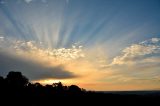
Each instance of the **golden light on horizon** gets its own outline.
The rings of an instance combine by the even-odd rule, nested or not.
[[[54,83],[59,83],[60,82],[64,84],[65,85],[67,85],[73,83],[69,81],[71,80],[59,79],[46,79],[42,80],[33,80],[32,83],[37,83],[37,82],[42,84],[43,85],[47,85],[48,84],[52,85]]]

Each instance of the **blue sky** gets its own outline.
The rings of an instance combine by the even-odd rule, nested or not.
[[[48,51],[53,49],[56,51],[61,51],[70,52],[70,49],[74,51],[80,51],[82,45],[86,60],[91,61],[96,61],[95,57],[103,58],[103,62],[107,61],[104,66],[108,68],[104,70],[118,70],[112,65],[118,64],[122,64],[126,61],[128,61],[125,56],[133,57],[133,53],[129,52],[132,51],[135,53],[136,57],[141,59],[145,57],[150,57],[144,60],[147,62],[156,55],[159,59],[159,48],[160,26],[160,0],[0,0],[0,32],[1,48],[6,48],[8,44],[13,50],[13,45],[21,45],[20,51],[23,43],[23,50],[28,50],[29,46],[31,48],[35,47],[37,51],[44,50]],[[160,73],[156,71],[160,68],[156,65],[158,60],[154,60],[153,66],[152,73],[160,75]],[[76,54],[77,52],[72,52],[71,57],[75,56],[74,59],[78,57],[85,57],[80,54]],[[148,44],[145,49],[141,43],[144,41],[153,43],[153,45]],[[123,72],[119,71],[115,74],[119,76],[124,75],[129,72]],[[103,78],[97,80],[102,80],[106,82],[111,80]],[[149,64],[147,63],[143,63],[143,70],[147,70],[144,64]],[[142,76],[137,76],[136,81],[140,78],[146,76],[144,75]],[[62,55],[62,53],[59,55],[66,59],[66,54]],[[133,76],[133,72],[126,76]],[[75,76],[71,74],[72,73],[67,74],[64,75]],[[132,58],[132,62],[138,61]],[[69,67],[65,62],[64,66]],[[97,64],[97,62],[93,62],[93,65]],[[57,63],[53,65],[57,68]],[[79,46],[76,48],[72,45]],[[18,41],[22,43],[14,43]],[[15,61],[19,62],[19,58]],[[131,68],[135,69],[138,67],[133,67]],[[156,46],[156,49],[152,49]],[[140,54],[143,57],[139,57]],[[122,67],[116,66],[122,69]],[[93,89],[90,86],[89,89]],[[27,49],[25,48],[27,44]],[[98,66],[97,70],[100,68]],[[143,53],[147,52],[148,54]],[[90,66],[89,64],[87,68]],[[117,74],[120,72],[121,74]],[[54,54],[55,52],[51,53]],[[63,77],[66,78],[67,76]]]
[[[1,34],[3,35],[14,36],[18,38],[29,40],[41,40],[44,38],[41,36],[54,36],[53,33],[56,33],[58,37],[56,43],[50,39],[50,45],[54,47],[65,46],[69,46],[73,43],[80,42],[86,44],[85,46],[90,46],[97,43],[109,43],[120,38],[123,39],[119,43],[123,44],[124,43],[132,43],[143,40],[147,38],[155,37],[159,36],[158,32],[160,27],[160,21],[159,23],[160,16],[159,12],[160,8],[160,0],[133,0],[135,1],[129,0],[78,0],[49,0],[44,1],[32,0],[28,3],[21,0],[12,1],[12,0],[6,1],[8,0],[1,0],[1,13],[0,11],[1,19]],[[40,33],[39,29],[42,31],[41,35],[37,34]],[[9,23],[11,27],[7,28],[7,26]],[[34,37],[36,33],[38,37]],[[62,42],[66,42],[63,45]],[[128,39],[133,39],[129,41]],[[43,41],[46,42],[46,40]]]

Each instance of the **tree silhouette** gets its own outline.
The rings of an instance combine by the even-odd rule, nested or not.
[[[6,78],[6,80],[8,85],[13,87],[17,87],[17,88],[26,86],[29,82],[27,78],[20,73],[22,72],[16,72],[13,71],[9,72]]]
[[[42,85],[39,83],[33,83],[29,82],[27,78],[24,76],[23,76],[21,72],[16,72],[13,71],[9,72],[6,78],[4,78],[0,76],[0,105],[4,104],[1,102],[3,102],[6,104],[2,106],[8,105],[23,106],[50,106],[50,102],[52,105],[56,103],[59,105],[63,104],[64,103],[75,103],[73,102],[82,103],[78,101],[85,101],[91,103],[97,102],[98,104],[101,103],[101,104],[106,103],[106,100],[127,100],[125,99],[130,100],[131,103],[132,101],[133,100],[139,100],[139,98],[145,100],[154,100],[159,101],[160,94],[156,96],[155,95],[150,97],[151,96],[142,96],[140,97],[136,95],[121,95],[111,94],[99,93],[91,91],[86,91],[85,89],[81,88],[80,89],[77,85],[65,86],[60,82],[58,83],[54,83],[51,85]],[[90,99],[91,101],[88,100]],[[7,102],[4,101],[6,100]],[[54,103],[53,101],[54,99]]]
[[[80,88],[76,85],[72,85],[70,86],[69,87],[69,92],[73,94],[80,94],[81,92],[81,88]]]
[[[0,77],[0,87],[1,85],[0,89],[3,89],[5,85],[3,84],[5,84],[5,80],[1,75]]]
[[[0,77],[0,83],[3,83],[4,81],[4,79],[1,75]]]

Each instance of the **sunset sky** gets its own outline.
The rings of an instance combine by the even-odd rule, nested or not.
[[[0,76],[6,76],[9,71],[20,71],[33,82],[39,82],[43,84],[50,84],[60,81],[66,85],[76,84],[77,85],[88,90],[96,90],[100,91],[111,90],[160,90],[160,0],[0,0]]]

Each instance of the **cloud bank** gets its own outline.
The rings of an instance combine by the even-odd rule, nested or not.
[[[81,46],[77,48],[78,47],[72,46],[72,48],[70,49],[63,48],[57,49],[46,49],[41,46],[43,46],[42,43],[37,43],[33,41],[23,41],[4,38],[1,38],[0,43],[0,75],[5,75],[9,72],[7,71],[20,71],[22,72],[28,77],[32,80],[52,79],[61,79],[74,78],[78,76],[71,72],[64,67],[61,63],[62,59],[64,60],[62,61],[68,61],[73,59],[73,60],[78,58],[83,57],[81,53]]]
[[[1,51],[0,52],[0,68],[1,66],[0,74],[3,75],[9,72],[10,71],[21,71],[23,73],[32,80],[45,79],[53,78],[57,79],[74,78],[75,76],[75,75],[64,68],[65,67],[59,66],[55,66],[49,67],[37,62],[33,61],[30,59],[26,59],[22,57],[19,57],[15,55]]]

